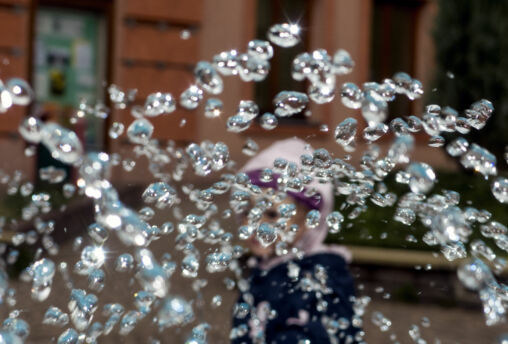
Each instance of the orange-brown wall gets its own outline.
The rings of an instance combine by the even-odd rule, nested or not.
[[[30,48],[30,25],[31,23],[30,0],[0,0],[0,80],[4,82],[10,78],[15,77],[19,77],[25,79],[29,78]],[[34,158],[28,158],[24,156],[25,143],[17,134],[17,128],[21,120],[27,112],[27,109],[15,106],[5,113],[0,113],[0,169],[11,175],[16,170],[23,171],[25,175],[30,179],[33,175]]]
[[[349,80],[359,85],[369,80],[370,60],[370,40],[372,0],[312,0],[314,8],[310,29],[312,49],[325,48],[332,54],[339,48],[348,50],[355,61],[356,66],[352,74],[338,78],[337,86]],[[253,91],[251,83],[244,83],[236,77],[225,77],[226,85],[223,97],[226,111],[222,119],[207,119],[201,116],[198,125],[198,137],[232,142],[230,147],[234,157],[241,163],[248,158],[239,152],[246,137],[251,137],[263,147],[284,135],[297,135],[305,139],[315,147],[324,147],[339,157],[346,154],[333,138],[333,132],[337,124],[348,116],[360,116],[358,112],[345,108],[338,98],[329,106],[317,105],[312,106],[313,116],[330,127],[327,136],[315,131],[303,132],[299,129],[283,128],[272,131],[250,131],[243,135],[230,134],[225,129],[226,117],[233,114],[240,99],[253,99]],[[256,12],[256,1],[204,0],[203,42],[201,46],[201,58],[210,60],[213,55],[221,51],[234,48],[244,50],[247,42],[254,38],[254,28]],[[416,69],[418,74],[413,76],[427,82],[432,72],[432,42],[429,34],[436,5],[434,1],[428,1],[419,21]],[[449,157],[440,149],[426,147],[426,134],[424,139],[420,140],[414,151],[414,158],[442,168],[454,168]],[[386,140],[378,143],[386,149],[390,141]],[[365,144],[359,144],[356,152],[362,152],[365,148]],[[353,159],[358,160],[358,154],[353,154]]]
[[[192,71],[194,63],[202,59],[210,61],[217,52],[232,49],[245,50],[247,42],[255,37],[256,0],[112,0],[111,46],[109,50],[111,62],[110,81],[124,88],[138,88],[137,104],[141,104],[147,95],[156,91],[170,92],[177,98],[182,91],[193,82]],[[345,108],[338,99],[329,105],[312,105],[311,110],[315,120],[328,125],[330,131],[326,134],[309,128],[299,129],[283,127],[273,131],[252,130],[240,135],[228,133],[225,129],[226,119],[235,112],[238,102],[243,99],[254,99],[252,83],[245,83],[237,77],[224,77],[225,91],[220,97],[224,102],[224,113],[221,118],[209,119],[203,116],[203,106],[191,112],[179,108],[175,113],[152,120],[156,128],[154,136],[164,141],[170,139],[176,140],[184,144],[191,141],[199,142],[205,139],[228,142],[233,158],[241,164],[246,158],[241,152],[241,148],[247,137],[252,137],[263,147],[281,137],[297,135],[307,140],[316,147],[324,147],[340,157],[346,153],[334,142],[333,133],[335,126],[348,116],[360,116],[357,112]],[[324,48],[331,53],[340,48],[348,50],[356,63],[354,73],[338,78],[338,85],[350,81],[360,84],[368,80],[370,64],[370,40],[372,0],[313,0],[310,43],[311,49]],[[0,0],[0,46],[0,80],[16,75],[29,79],[31,28],[30,0]],[[19,122],[26,112],[22,109],[14,109],[5,114],[0,114],[0,153],[2,158],[16,151],[16,160],[0,162],[0,168],[9,170],[20,169],[32,174],[33,161],[20,155],[25,145],[15,133]],[[432,73],[433,58],[432,41],[429,32],[437,7],[435,0],[428,0],[418,19],[415,69],[416,77],[427,83]],[[414,159],[428,162],[439,167],[451,166],[449,158],[439,149],[428,148],[423,137],[415,150]],[[147,176],[144,168],[137,168],[129,174],[117,169],[114,180],[125,183],[146,182]],[[132,147],[124,140],[120,139],[109,143],[110,150],[128,156]],[[108,121],[121,121],[127,125],[133,120],[127,110],[115,110]],[[179,37],[182,30],[190,30],[190,39],[184,40]],[[365,147],[360,143],[356,152],[361,152]],[[379,143],[385,146],[390,142],[386,140]],[[185,125],[180,126],[182,119],[186,120]]]

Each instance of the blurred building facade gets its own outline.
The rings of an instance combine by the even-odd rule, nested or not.
[[[0,0],[0,80],[16,76],[29,80],[36,89],[37,101],[28,109],[15,108],[0,116],[0,168],[10,174],[17,169],[33,177],[37,166],[37,157],[28,158],[22,153],[26,146],[17,133],[19,122],[29,112],[45,113],[49,119],[65,123],[80,97],[85,96],[110,106],[107,100],[107,85],[114,83],[124,89],[138,89],[136,102],[142,104],[147,95],[156,91],[170,92],[176,97],[193,82],[193,65],[200,60],[209,60],[219,52],[232,49],[244,51],[249,40],[263,37],[261,30],[271,23],[284,19],[299,22],[302,26],[304,38],[299,50],[306,51],[323,48],[332,54],[339,48],[347,50],[357,63],[353,73],[339,78],[336,85],[349,81],[360,85],[368,80],[379,81],[402,69],[422,81],[427,92],[431,91],[433,57],[432,22],[438,8],[434,0],[301,0],[295,1],[235,0]],[[220,98],[225,102],[222,117],[211,119],[203,117],[203,106],[192,112],[180,108],[174,113],[153,119],[155,130],[154,137],[162,141],[173,140],[182,145],[192,141],[199,142],[205,139],[225,142],[229,145],[232,157],[240,163],[247,158],[240,151],[247,137],[253,138],[262,147],[279,138],[297,135],[307,140],[316,147],[325,147],[339,156],[346,154],[334,141],[333,130],[345,117],[360,115],[355,111],[345,108],[338,99],[331,104],[309,106],[312,116],[279,125],[274,131],[265,131],[256,126],[239,135],[226,132],[226,119],[234,113],[239,101],[269,99],[274,88],[286,86],[283,75],[290,76],[290,67],[283,55],[272,63],[272,72],[277,76],[262,87],[241,81],[238,77],[224,77],[225,89]],[[132,147],[124,138],[112,140],[107,137],[107,126],[115,121],[128,125],[133,119],[128,110],[114,109],[106,120],[95,121],[92,146],[129,157]],[[427,146],[428,137],[423,135],[416,139],[415,160],[430,162],[433,166],[448,167],[449,161],[443,153]],[[128,173],[118,168],[114,181],[127,183],[146,180],[145,166]],[[392,110],[397,115],[420,114],[424,101],[396,104]],[[388,138],[379,141],[380,146],[387,146],[392,140]],[[61,35],[73,39],[62,43]],[[289,12],[288,5],[301,10]],[[360,142],[357,153],[366,148]],[[328,126],[328,132],[319,129],[324,125]]]

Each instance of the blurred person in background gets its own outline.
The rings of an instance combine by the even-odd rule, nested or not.
[[[301,155],[312,153],[308,144],[296,138],[276,142],[253,158],[240,170],[249,177],[251,184],[261,187],[262,193],[253,200],[254,205],[242,218],[243,229],[253,233],[247,244],[253,256],[246,260],[245,268],[248,272],[248,278],[239,280],[240,296],[234,310],[233,329],[231,333],[232,343],[306,343],[360,343],[363,331],[353,325],[354,283],[346,265],[352,257],[346,247],[322,244],[327,234],[326,216],[333,211],[334,199],[332,184],[313,181],[300,192],[280,192],[278,180],[282,176],[274,172],[270,181],[266,176],[266,169],[274,167],[274,159],[282,158],[300,167]],[[309,224],[308,211],[314,211],[313,215],[319,214],[319,223]],[[276,227],[276,238],[269,232]],[[266,239],[273,241],[268,246]],[[262,214],[256,209],[263,209]]]

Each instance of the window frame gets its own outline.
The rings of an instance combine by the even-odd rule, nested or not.
[[[307,108],[311,113],[311,118],[316,121],[309,122],[309,119],[302,120],[302,124],[281,123],[273,130],[264,130],[256,120],[247,131],[241,132],[245,136],[269,137],[278,136],[297,136],[309,138],[317,138],[324,139],[328,138],[330,128],[332,107],[333,102],[325,104],[316,104],[310,100]],[[328,32],[333,32],[333,25],[335,0],[307,0],[311,7],[308,11],[310,27],[306,28],[302,28],[310,33],[307,44],[306,50],[309,52],[319,48],[326,49],[331,56],[339,48],[333,45],[333,40],[332,35],[327,35],[323,36],[322,33]],[[251,16],[245,23],[251,28],[245,31],[245,41],[247,42],[255,37],[257,29],[257,17]],[[246,99],[255,99],[255,85],[250,82],[243,92],[246,96]],[[257,13],[257,0],[252,0],[251,13]],[[328,126],[328,132],[320,130],[323,125]],[[339,87],[337,87],[334,102],[339,96]],[[257,37],[260,39],[266,39],[263,37]],[[339,82],[336,86],[340,86]]]

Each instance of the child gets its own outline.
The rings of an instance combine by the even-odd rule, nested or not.
[[[262,188],[263,193],[259,198],[271,201],[262,203],[266,205],[262,217],[253,224],[252,216],[250,225],[259,229],[247,243],[253,256],[246,264],[250,270],[248,279],[239,281],[240,296],[234,311],[233,329],[231,333],[232,343],[293,343],[357,343],[362,341],[358,322],[353,321],[354,315],[353,306],[354,288],[353,281],[348,271],[346,262],[350,260],[350,253],[342,246],[324,246],[323,241],[327,234],[327,226],[324,219],[333,209],[333,189],[330,183],[325,184],[313,181],[301,192],[288,192],[285,199],[273,197],[279,185],[276,178],[282,177],[274,173],[271,182],[263,177],[264,169],[273,168],[275,159],[282,158],[299,166],[302,154],[312,154],[304,141],[294,138],[277,142],[249,161],[241,170],[249,177],[252,184]],[[260,228],[264,224],[277,228],[278,238],[268,245]],[[313,225],[306,223],[307,212],[317,209],[320,213],[320,222]],[[281,255],[281,251],[289,251]],[[247,225],[246,219],[242,225]],[[314,188],[316,192],[309,192]],[[294,215],[289,217],[288,212]]]

